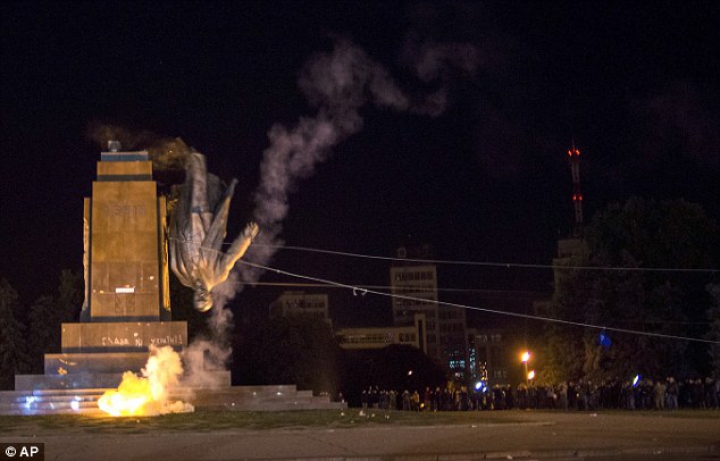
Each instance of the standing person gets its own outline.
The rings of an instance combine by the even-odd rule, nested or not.
[[[518,407],[521,409],[528,409],[528,391],[527,387],[524,383],[520,383],[517,388],[518,402]]]
[[[443,410],[446,411],[452,411],[453,396],[449,389],[445,388],[443,392]]]
[[[578,405],[577,398],[578,397],[577,388],[576,384],[571,380],[568,385],[568,403],[569,409],[576,410],[578,409]]]
[[[402,395],[402,410],[405,411],[410,411],[411,409],[411,396],[408,390],[405,390]]]
[[[556,395],[553,386],[550,384],[548,384],[545,389],[545,393],[546,405],[548,409],[554,409],[555,407]]]
[[[558,398],[560,409],[564,411],[568,411],[568,388],[566,382],[561,382],[558,387]]]
[[[665,410],[665,399],[666,387],[664,383],[663,384],[661,380],[657,380],[653,388],[654,402],[654,406],[655,410]]]
[[[505,410],[505,401],[503,389],[497,384],[493,386],[493,389],[495,409],[500,410]]]
[[[692,391],[693,407],[699,409],[704,407],[704,386],[702,381],[700,378],[696,378],[694,382],[692,387]]]
[[[681,382],[678,382],[679,389],[679,393],[678,400],[679,407],[687,408],[691,405],[691,401],[689,389],[690,390],[691,380],[687,378]]]
[[[586,383],[582,380],[578,384],[578,395],[577,400],[578,404],[578,408],[580,411],[584,411],[588,409],[587,402],[587,396],[588,392]]]
[[[717,403],[716,396],[714,388],[714,382],[712,378],[706,376],[704,389],[705,391],[705,409],[713,409],[717,408]]]
[[[393,389],[392,389],[388,391],[388,409],[391,410],[396,410],[397,408],[397,392]]]
[[[411,407],[412,411],[420,411],[420,398],[419,394],[416,389],[416,391],[414,391],[411,397]]]
[[[426,411],[433,411],[434,405],[434,394],[431,388],[430,387],[426,387],[423,399],[424,403],[424,407]]]
[[[465,411],[467,411],[469,406],[469,400],[468,396],[467,387],[463,385],[460,390],[460,410]]]
[[[378,386],[375,386],[372,390],[372,392],[370,396],[370,405],[373,409],[377,409],[379,405],[379,390]]]
[[[639,409],[644,410],[648,410],[653,408],[653,400],[652,396],[653,382],[651,379],[644,379],[639,381],[637,387],[640,391],[640,396],[636,403]]]
[[[514,394],[514,390],[512,386],[508,383],[505,387],[505,398],[506,402],[505,407],[507,409],[512,409],[515,407],[516,399],[516,395]]]
[[[387,393],[385,389],[384,389],[380,391],[379,398],[379,403],[378,408],[384,410],[388,410],[389,400],[388,402],[388,397]]]
[[[486,394],[485,392],[486,400],[486,409],[489,410],[495,410],[494,392],[492,388],[486,388]]]
[[[622,386],[620,393],[620,404],[622,409],[631,410],[635,410],[635,403],[632,386],[630,382],[626,381]]]
[[[666,391],[667,395],[667,406],[668,410],[678,410],[678,402],[679,388],[678,384],[672,376],[667,379],[668,382]]]
[[[361,396],[361,403],[362,409],[363,411],[367,411],[369,402],[369,396],[367,390],[363,390]]]

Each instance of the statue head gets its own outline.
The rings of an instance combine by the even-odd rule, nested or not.
[[[201,312],[205,312],[209,310],[213,307],[213,299],[212,295],[210,291],[203,288],[197,287],[194,292],[194,303],[195,309]]]

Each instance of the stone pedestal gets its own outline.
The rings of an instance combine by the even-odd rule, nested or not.
[[[16,375],[14,391],[0,393],[0,414],[45,414],[68,413],[99,414],[97,401],[107,389],[119,387],[124,372],[131,371],[139,374],[149,358],[149,345],[170,346],[179,351],[187,346],[187,322],[171,321],[169,298],[166,205],[164,197],[157,197],[156,184],[152,179],[152,167],[146,152],[107,152],[101,154],[97,180],[93,184],[93,196],[84,200],[84,238],[85,298],[81,313],[81,323],[62,323],[62,345],[60,354],[45,354],[44,375]],[[231,387],[230,371],[212,370],[213,388],[194,385],[173,390],[175,398],[190,399],[200,408],[242,411],[269,411],[344,408],[346,404],[330,402],[327,396],[315,398],[310,391],[297,391],[294,386]]]
[[[44,376],[16,375],[16,390],[101,388],[116,387],[125,371],[140,372],[147,362],[149,345],[170,346],[180,351],[187,346],[187,322],[171,321],[167,245],[167,215],[165,198],[157,196],[157,185],[152,179],[152,165],[146,152],[103,152],[97,166],[97,180],[93,182],[92,196],[84,201],[84,238],[85,296],[80,323],[66,323],[62,325],[61,354],[45,354]]]

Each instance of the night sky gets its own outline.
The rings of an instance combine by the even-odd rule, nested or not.
[[[225,180],[239,179],[228,230],[233,237],[252,216],[264,152],[270,145],[268,133],[274,125],[293,130],[302,118],[315,119],[320,110],[298,85],[309,63],[347,43],[411,101],[407,107],[382,106],[383,94],[367,94],[355,113],[363,122],[340,138],[311,169],[293,183],[280,237],[289,246],[393,257],[398,245],[430,242],[439,260],[549,264],[556,251],[556,241],[572,229],[571,176],[566,153],[573,140],[581,151],[581,176],[586,220],[612,202],[637,196],[659,199],[682,198],[702,204],[713,219],[720,217],[720,2],[278,2],[258,2],[51,2],[2,2],[1,80],[1,272],[28,303],[41,294],[54,293],[61,268],[82,271],[82,198],[90,195],[99,153],[107,148],[88,137],[89,127],[110,123],[135,133],[152,132],[159,138],[179,138],[207,156],[209,170]],[[551,291],[552,271],[439,265],[440,289],[476,290],[468,292],[440,291],[441,299],[496,309],[523,309],[529,299]],[[281,249],[270,263],[271,267],[354,285],[388,285],[388,262]],[[379,323],[390,317],[390,300],[331,288],[332,315],[340,325]],[[257,287],[244,289],[231,304],[237,315],[266,315],[268,302],[286,287],[267,284],[303,282],[268,272]],[[441,108],[421,109],[436,94],[444,95]],[[475,318],[476,322],[498,322],[498,316]]]

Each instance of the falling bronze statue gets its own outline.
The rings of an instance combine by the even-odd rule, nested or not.
[[[213,307],[212,289],[226,280],[235,264],[245,253],[250,244],[259,231],[257,224],[250,222],[233,242],[227,251],[223,251],[230,202],[238,180],[233,179],[222,196],[219,178],[207,173],[205,158],[201,153],[191,153],[187,159],[185,182],[171,219],[169,246],[170,266],[182,284],[194,289],[194,304],[197,311],[205,312]]]

